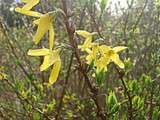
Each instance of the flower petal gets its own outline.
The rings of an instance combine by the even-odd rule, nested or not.
[[[35,44],[38,44],[41,39],[44,35],[49,29],[52,21],[52,17],[50,16],[48,15],[50,14],[44,14],[40,19],[40,20],[37,31],[35,35],[34,40]]]
[[[31,50],[28,51],[28,55],[35,56],[44,56],[50,53],[50,50],[45,48],[41,49]]]
[[[50,66],[53,64],[49,63],[50,55],[46,55],[45,57],[44,55],[44,59],[43,62],[40,67],[40,71],[43,71],[50,67]]]
[[[124,68],[124,64],[120,59],[118,54],[114,53],[111,55],[111,60],[121,68],[123,69]]]
[[[97,71],[101,71],[102,70],[107,71],[107,65],[108,65],[110,61],[108,59],[108,61],[103,57],[99,58],[101,59],[96,60],[96,63]]]
[[[36,19],[38,20],[34,20],[33,23],[37,25],[39,25],[40,21],[40,19]]]
[[[59,61],[60,61],[60,57],[58,52],[56,50],[54,51],[48,55],[47,54],[44,58],[44,60],[41,66],[40,67],[40,71],[44,71],[45,70],[56,62]]]
[[[115,51],[116,53],[124,50],[128,47],[122,46],[116,46],[118,47],[114,47],[113,50],[114,51]]]
[[[88,39],[87,37],[83,45],[77,47],[80,49],[82,50],[80,51],[86,51],[86,49],[90,48],[92,44],[92,37],[88,37]]]
[[[91,64],[91,63],[94,59],[93,55],[87,55],[86,58],[87,64]]]
[[[102,45],[100,46],[100,50],[104,53],[108,52],[111,48],[110,46]]]
[[[89,37],[91,37],[91,33],[88,32],[83,30],[79,30],[75,31],[77,34],[82,36],[86,38]]]
[[[29,0],[25,1],[26,3],[27,4],[23,6],[22,9],[29,10],[33,9],[31,8],[38,4],[40,0]]]
[[[55,83],[58,77],[60,71],[61,65],[61,61],[57,61],[54,65],[54,66],[51,72],[49,79],[49,83],[51,84]]]
[[[51,50],[52,50],[54,42],[54,32],[52,24],[51,23],[49,30],[49,45]]]
[[[15,8],[15,11],[20,13],[23,14],[34,17],[40,17],[42,14],[38,12],[26,10],[21,8]]]

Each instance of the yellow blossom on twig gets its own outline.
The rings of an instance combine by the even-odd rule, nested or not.
[[[40,67],[40,71],[43,71],[47,69],[51,66],[53,65],[53,68],[50,75],[49,79],[49,83],[52,84],[57,80],[60,70],[61,66],[61,60],[59,54],[59,50],[52,50],[44,48],[42,49],[30,50],[28,51],[28,55],[35,56],[44,56],[44,59],[42,65]]]

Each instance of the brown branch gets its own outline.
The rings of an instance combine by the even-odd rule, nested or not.
[[[132,100],[132,96],[131,96],[129,91],[123,78],[124,77],[124,73],[120,71],[119,70],[116,66],[116,69],[119,75],[119,77],[121,81],[124,88],[124,92],[126,93],[128,100],[129,104],[128,109],[128,120],[133,120],[133,111]]]
[[[60,101],[58,106],[57,113],[55,117],[56,120],[58,120],[61,109],[62,108],[63,100],[64,97],[66,92],[66,89],[68,82],[70,74],[70,72],[73,60],[73,52],[70,59],[70,61],[69,66],[67,72],[66,79],[65,77],[65,82],[63,86],[62,94],[60,98]]]
[[[77,50],[77,46],[76,39],[74,37],[75,27],[74,27],[72,22],[69,22],[69,17],[67,9],[66,1],[65,0],[61,0],[62,6],[62,10],[64,11],[65,15],[63,15],[64,21],[67,31],[70,43],[73,48],[75,55],[76,58],[79,65],[79,69],[82,74],[84,77],[86,82],[89,87],[90,90],[93,95],[92,98],[94,101],[96,105],[97,109],[97,117],[99,117],[103,120],[106,120],[106,115],[102,109],[98,102],[97,94],[98,90],[94,87],[92,85],[90,82],[90,81],[87,74],[86,74],[85,70],[82,65],[80,58],[78,48]]]

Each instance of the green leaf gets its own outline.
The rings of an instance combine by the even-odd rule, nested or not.
[[[34,112],[33,115],[33,120],[40,120],[41,118],[40,114],[38,112]]]
[[[144,99],[142,99],[142,98],[138,96],[134,96],[134,99],[133,97],[132,103],[134,107],[139,109],[143,109],[144,105]]]
[[[104,70],[99,71],[101,72],[96,72],[96,81],[99,86],[101,86],[104,82],[105,78],[105,74]]]
[[[56,100],[54,99],[53,98],[52,102],[47,105],[47,109],[50,111],[52,111],[53,110],[55,105],[56,105]]]
[[[158,96],[157,99],[157,103],[160,104],[160,96]]]
[[[17,92],[23,91],[24,89],[24,85],[21,81],[20,83],[20,80],[16,80],[15,83],[15,88]]]
[[[118,103],[115,93],[111,91],[109,94],[108,98],[106,100],[106,104],[108,104],[108,107],[110,111],[114,105],[118,104]]]
[[[140,79],[144,82],[144,84],[146,87],[150,85],[151,83],[151,77],[145,74],[143,74]]]
[[[158,108],[159,107],[155,107],[153,113],[152,120],[158,120],[160,116],[160,112]]]
[[[132,87],[132,91],[138,92],[138,84],[137,80],[133,80],[132,82],[132,86],[130,87]]]
[[[112,114],[116,113],[119,109],[120,105],[118,102],[117,104],[116,104],[111,108],[111,112]]]

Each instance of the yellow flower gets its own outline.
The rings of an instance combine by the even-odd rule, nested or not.
[[[87,51],[86,51],[88,54],[86,58],[87,62],[87,64],[91,64],[91,62],[97,59],[98,47],[100,47],[96,44],[94,45],[93,45],[91,49],[87,49]]]
[[[15,9],[15,11],[26,15],[36,17],[40,17],[41,15],[42,14],[37,12],[31,11],[32,8],[40,2],[40,0],[23,0],[21,1],[27,3],[21,8],[19,8],[19,7]]]
[[[87,64],[91,64],[94,60],[94,64],[96,68],[96,71],[99,72],[102,70],[107,71],[107,66],[109,62],[101,52],[101,46],[97,45],[99,44],[94,44],[91,49],[92,50],[88,50],[87,52],[88,54],[86,58],[87,62]]]
[[[22,8],[22,9],[29,10],[30,10],[41,1],[39,0],[23,0],[21,1],[26,3]]]
[[[37,45],[38,44],[44,35],[45,33],[49,31],[49,41],[50,49],[54,48],[53,47],[54,35],[54,33],[52,21],[53,20],[52,16],[48,15],[50,14],[48,13],[46,14],[45,14],[40,17],[40,19],[35,20],[34,23],[38,25],[38,28],[36,33],[34,37],[34,41]]]
[[[119,67],[123,69],[124,68],[124,64],[120,59],[118,54],[121,50],[122,51],[128,47],[120,46],[119,46],[112,48],[108,46],[104,46],[101,48],[105,57],[108,61],[109,62],[113,62],[119,66]]]
[[[59,54],[59,50],[52,50],[44,48],[42,49],[30,50],[28,51],[28,55],[35,56],[44,56],[44,60],[41,66],[40,67],[40,71],[43,71],[47,69],[51,66],[53,65],[53,68],[50,75],[49,80],[49,84],[53,84],[57,79],[60,71],[61,66],[61,62]]]
[[[21,8],[16,8],[15,11],[20,13],[23,14],[34,17],[40,17],[42,14],[38,12],[27,10],[25,10]]]
[[[79,35],[83,36],[85,39],[86,37],[86,39],[83,45],[80,45],[77,47],[83,51],[87,51],[86,50],[91,47],[92,43],[92,36],[98,33],[94,32],[90,33],[89,32],[81,30],[77,30],[76,33]]]
[[[86,57],[87,64],[92,64],[90,63],[94,62],[94,66],[96,67],[96,71],[98,72],[103,71],[101,70],[107,71],[107,66],[110,62],[114,62],[116,64],[121,68],[123,69],[124,68],[124,64],[123,63],[120,59],[118,53],[119,52],[127,48],[128,47],[119,46],[112,48],[109,46],[103,45],[99,46],[98,44],[95,44],[90,47],[92,48],[87,50],[88,55]]]

